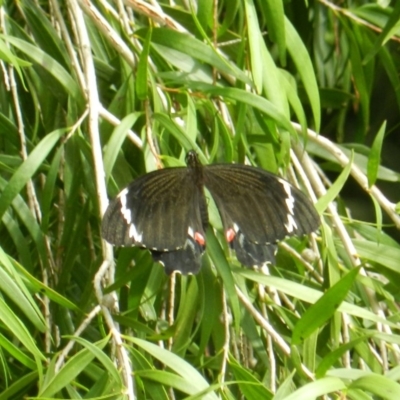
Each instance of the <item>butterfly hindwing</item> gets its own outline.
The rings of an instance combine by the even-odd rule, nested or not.
[[[236,256],[239,262],[243,265],[248,266],[261,265],[266,262],[273,264],[275,264],[275,257],[277,250],[277,244],[257,244],[248,240],[246,236],[240,231],[238,231],[230,243],[231,247],[235,250]]]
[[[183,247],[176,250],[166,251],[151,251],[154,260],[161,263],[165,267],[165,271],[168,275],[175,271],[177,271],[184,275],[191,274],[197,274],[201,266],[201,256],[205,249],[205,234],[208,224],[208,217],[206,201],[203,191],[195,189],[195,196],[192,200],[189,212],[189,222],[186,239]],[[199,220],[201,223],[201,228],[199,225]]]
[[[201,265],[201,256],[205,249],[205,246],[200,243],[193,238],[189,236],[186,241],[182,249],[174,250],[166,252],[151,251],[154,261],[160,262],[165,267],[165,272],[169,275],[175,271],[179,271],[182,275],[192,274],[196,274],[199,272]]]

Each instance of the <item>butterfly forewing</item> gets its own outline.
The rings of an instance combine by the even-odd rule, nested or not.
[[[134,181],[117,196],[110,204],[103,218],[102,231],[103,237],[112,244],[125,246],[135,245],[158,251],[176,250],[184,247],[189,232],[198,232],[205,237],[204,228],[208,221],[202,221],[202,214],[198,204],[206,200],[198,200],[202,195],[193,183],[189,168],[168,168],[143,175]],[[189,190],[181,190],[185,187]]]
[[[216,164],[205,167],[205,185],[214,199],[221,215],[225,231],[232,229],[236,232],[240,231],[248,241],[260,244],[274,243],[289,235],[301,235],[317,229],[319,222],[319,218],[313,206],[305,195],[286,181],[266,171],[254,167],[237,164],[228,165],[224,164]]]

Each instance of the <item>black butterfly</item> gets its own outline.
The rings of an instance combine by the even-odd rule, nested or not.
[[[139,246],[150,250],[154,260],[164,265],[167,275],[177,270],[183,274],[197,273],[201,266],[201,257],[206,245],[206,230],[208,226],[208,215],[204,187],[208,189],[215,202],[220,214],[226,239],[242,264],[248,266],[261,265],[266,262],[274,262],[276,247],[275,243],[289,235],[301,235],[309,233],[317,229],[320,223],[319,217],[314,207],[305,194],[280,177],[255,167],[239,164],[217,164],[202,166],[195,151],[189,151],[186,157],[187,167],[166,168],[148,173],[138,178],[123,190],[119,194],[109,205],[103,218],[102,235],[110,243],[120,246]]]

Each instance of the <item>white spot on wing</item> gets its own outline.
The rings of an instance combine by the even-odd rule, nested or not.
[[[141,243],[143,235],[138,233],[135,225],[133,224],[131,224],[129,228],[129,237],[134,239],[136,243]]]
[[[298,228],[296,222],[294,218],[294,204],[295,200],[293,196],[292,197],[291,185],[286,181],[282,179],[279,179],[279,181],[282,185],[287,195],[287,197],[285,201],[287,208],[288,213],[287,216],[287,221],[284,225],[288,233],[292,233],[294,230]]]
[[[127,207],[127,199],[128,189],[126,188],[119,193],[118,197],[120,198],[121,208],[121,212],[124,218],[128,224],[130,224],[132,220],[131,210],[128,208]],[[132,237],[131,234],[130,237]]]
[[[120,192],[118,196],[120,200],[121,208],[121,212],[123,216],[123,217],[129,226],[129,237],[134,239],[135,242],[140,243],[141,243],[143,234],[137,231],[136,227],[132,222],[132,215],[131,210],[127,207],[127,203],[128,189],[126,188]]]

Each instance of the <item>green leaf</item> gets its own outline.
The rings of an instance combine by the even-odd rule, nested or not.
[[[369,187],[375,184],[378,175],[378,171],[381,161],[381,157],[382,147],[386,129],[386,121],[384,121],[379,130],[373,142],[370,153],[368,158],[367,173]]]
[[[263,66],[262,70],[263,74],[262,78],[263,88],[266,98],[270,101],[288,118],[290,117],[290,111],[288,103],[288,97],[297,95],[293,93],[293,87],[290,88],[290,93],[286,92],[282,89],[282,85],[286,86],[285,78],[282,79],[282,71],[277,67],[271,54],[263,41],[260,44],[260,53],[258,56],[261,60]]]
[[[251,82],[244,72],[237,67],[236,65],[225,59],[214,50],[197,39],[187,34],[164,28],[153,28],[152,37],[153,42],[178,51],[198,60],[208,64],[214,67],[224,74],[231,75],[247,84],[251,84]],[[147,34],[146,30],[141,30],[136,32],[137,35]]]
[[[260,111],[273,120],[281,127],[289,131],[292,135],[296,136],[296,132],[289,120],[272,102],[262,97],[244,90],[235,88],[226,88],[211,86],[213,85],[191,83],[191,85],[194,89],[200,90],[213,96],[220,96],[228,100],[234,100],[234,101],[246,104]]]
[[[384,27],[380,33],[377,37],[375,43],[373,47],[367,54],[364,58],[363,63],[366,64],[371,61],[376,54],[380,49],[382,45],[386,43],[391,37],[398,34],[398,26],[400,15],[400,2],[394,2],[394,6],[387,22]]]
[[[0,268],[0,290],[9,297],[21,311],[25,314],[38,330],[45,332],[45,322],[40,310],[31,295],[23,280],[0,246],[0,264],[2,268]]]
[[[0,394],[0,400],[8,400],[12,398],[18,398],[18,397],[22,391],[23,393],[26,388],[30,388],[35,385],[36,385],[39,377],[37,371],[32,371],[22,376],[16,380],[4,390]]]
[[[14,198],[19,193],[41,165],[49,153],[54,147],[59,139],[64,135],[66,129],[59,129],[45,136],[36,146],[26,160],[24,161],[11,178],[1,194],[0,201],[0,218],[10,205]]]
[[[31,370],[36,370],[36,365],[33,359],[27,355],[25,351],[21,350],[18,346],[18,344],[12,342],[2,335],[0,333],[0,347],[4,350],[12,357],[16,359],[20,363]],[[1,400],[1,395],[0,398]]]
[[[397,69],[397,64],[396,62],[387,48],[382,47],[378,54],[380,60],[390,81],[392,88],[400,87],[400,81]],[[396,97],[397,103],[397,108],[400,108],[400,91],[394,89],[394,93]]]
[[[186,151],[193,149],[199,154],[200,160],[204,163],[206,160],[201,150],[191,136],[188,135],[171,117],[166,114],[157,113],[152,117],[156,120],[174,136]]]
[[[364,147],[364,146],[361,146],[361,150],[356,144],[350,143],[345,146],[338,146],[341,151],[350,159],[352,152],[354,152],[354,163],[359,167],[362,172],[366,174],[367,172],[368,157],[365,155],[360,153]],[[335,170],[342,171],[342,167],[334,155],[326,150],[322,147],[315,143],[309,140],[306,147],[307,151],[315,155],[331,162],[336,166]],[[378,171],[378,179],[387,181],[392,182],[400,182],[400,174],[393,170],[380,165]],[[369,154],[369,149],[365,146],[366,152],[365,150],[365,154]]]
[[[244,368],[235,360],[231,357],[229,365],[232,370],[238,385],[240,388],[242,393],[246,399],[266,399],[264,400],[272,399],[273,397],[272,393],[255,377],[253,372]]]
[[[375,197],[371,195],[370,197],[374,206],[376,219],[376,226],[378,234],[380,235],[381,231],[382,233],[382,228],[383,218],[382,211],[381,207],[379,203]],[[379,241],[379,236],[375,240]]]
[[[18,73],[19,77],[20,77],[22,82],[24,82],[23,79],[22,67],[26,67],[31,65],[32,64],[16,56],[15,55],[10,49],[5,42],[5,41],[1,40],[0,43],[0,59],[4,61],[13,66]],[[8,36],[5,36],[6,41]]]
[[[122,378],[116,366],[109,357],[105,354],[103,350],[105,345],[110,341],[110,337],[103,338],[103,341],[98,343],[99,344],[94,344],[80,337],[72,336],[67,336],[65,337],[78,343],[79,343],[91,352],[96,358],[105,368],[109,375],[113,379],[113,383],[114,389],[119,388],[123,391],[123,383]]]
[[[370,373],[365,376],[359,378],[350,384],[350,388],[355,389],[361,389],[374,394],[380,398],[387,400],[398,400],[400,397],[400,385],[396,382],[384,376]]]
[[[284,398],[287,400],[307,400],[316,399],[317,397],[325,395],[331,393],[338,392],[342,390],[346,390],[346,386],[341,379],[328,377],[329,378],[323,378],[307,384],[296,390],[290,395]]]
[[[260,2],[259,5],[264,11],[264,13],[268,27],[268,33],[272,41],[276,42],[277,46],[278,46],[280,63],[285,66],[286,62],[286,51],[285,18],[283,1],[279,0],[265,0],[267,1]]]
[[[147,99],[148,95],[148,59],[151,42],[152,29],[148,29],[141,54],[139,60],[137,69],[135,82],[136,90],[137,95],[138,99],[143,101]]]
[[[93,348],[86,343],[87,348],[80,351],[69,359],[61,369],[56,373],[50,370],[48,371],[49,377],[44,386],[40,388],[39,395],[41,397],[53,397],[74,380],[81,372],[85,370],[95,357],[99,355],[98,351],[92,352]],[[97,344],[99,349],[103,349],[110,339],[107,337]],[[79,341],[83,342],[83,338]],[[117,382],[121,380],[118,378]]]
[[[376,262],[400,274],[400,266],[398,262],[400,259],[400,249],[375,242],[359,239],[353,239],[353,243],[357,250],[358,255],[362,258],[372,261]]]
[[[56,185],[57,177],[59,172],[62,155],[64,151],[64,146],[60,146],[57,151],[54,157],[49,170],[46,181],[43,191],[41,199],[41,204],[42,218],[41,227],[43,232],[46,233],[48,229],[49,220],[53,206],[53,202],[55,197]]]
[[[45,357],[37,346],[34,339],[22,320],[18,318],[18,317],[6,303],[3,298],[0,298],[0,319],[4,325],[8,327],[8,328],[15,338],[19,340],[24,347],[33,355],[37,361],[44,361]]]
[[[316,329],[320,328],[332,317],[346,297],[358,274],[360,268],[354,268],[335,284],[327,290],[323,296],[305,312],[295,326],[292,335],[292,345],[296,345],[299,344],[312,334]]]
[[[288,18],[285,18],[286,46],[297,68],[297,71],[301,78],[311,106],[316,131],[319,131],[321,120],[319,92],[313,67],[309,54],[304,44]]]
[[[357,38],[356,32],[358,27],[349,22],[342,20],[342,24],[345,30],[348,40],[350,49],[349,53],[351,62],[352,74],[355,83],[360,105],[361,127],[361,136],[365,135],[367,129],[370,121],[370,93],[368,89],[368,79],[367,72],[362,63],[362,58],[361,49],[362,43]]]
[[[64,67],[38,47],[18,38],[8,36],[7,39],[12,45],[16,47],[35,63],[39,64],[46,70],[61,84],[65,91],[71,95],[76,100],[82,98],[80,89],[73,78],[71,76],[64,68]]]
[[[209,387],[209,385],[200,373],[188,363],[173,353],[145,340],[131,337],[126,338],[147,352],[174,371],[190,383],[196,392],[206,391]],[[218,397],[212,392],[205,395],[203,398],[212,400]]]
[[[165,386],[174,388],[187,395],[196,395],[198,392],[198,388],[185,378],[170,372],[157,370],[140,370],[135,373],[143,379],[157,382]]]
[[[354,157],[354,153],[352,151],[350,159],[348,163],[339,176],[324,195],[320,197],[315,205],[316,210],[321,214],[325,211],[329,204],[337,197],[347,180],[351,171],[351,169]]]
[[[187,290],[181,292],[181,298],[179,310],[173,326],[175,332],[173,345],[172,349],[175,354],[184,356],[190,343],[191,335],[193,327],[193,322],[197,315],[198,305],[199,290],[196,279],[190,279]]]
[[[112,134],[106,146],[104,153],[104,160],[103,158],[106,181],[110,176],[116,160],[121,149],[121,147],[124,142],[129,129],[134,125],[137,120],[142,114],[134,112],[124,117],[121,122],[117,125]]]
[[[241,317],[239,302],[236,292],[235,287],[235,283],[231,268],[223,251],[220,244],[217,239],[215,235],[209,230],[207,233],[207,243],[208,253],[222,280],[224,284],[224,289],[232,311],[236,330],[238,331],[239,329]]]
[[[239,274],[248,279],[260,284],[273,288],[304,302],[313,304],[319,300],[323,294],[323,293],[312,288],[289,280],[271,276],[266,276],[256,272],[241,268],[241,269],[235,269],[235,273]],[[379,318],[377,315],[365,308],[359,307],[353,304],[345,302],[342,302],[338,310],[338,311],[343,312],[369,320],[388,324],[390,326],[397,326],[389,321]]]
[[[336,349],[328,353],[320,362],[317,368],[316,373],[316,378],[322,378],[337,360],[338,360],[347,352],[354,348],[358,344],[368,339],[372,335],[363,335],[340,346]]]
[[[249,45],[250,50],[251,66],[251,70],[252,76],[257,93],[261,93],[262,83],[262,75],[263,66],[262,61],[260,57],[261,43],[262,38],[260,34],[260,30],[258,21],[257,14],[253,0],[246,0],[244,3],[245,6]]]

